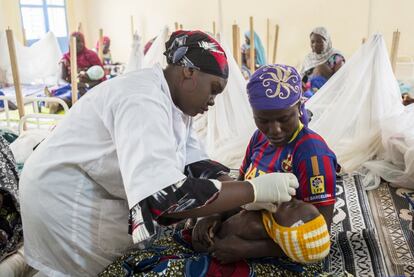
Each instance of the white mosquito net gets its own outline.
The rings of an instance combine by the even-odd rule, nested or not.
[[[383,141],[384,152],[379,154],[376,160],[366,162],[362,165],[369,170],[373,174],[381,177],[387,181],[392,183],[396,186],[405,188],[414,189],[414,108],[413,104],[403,108],[405,109],[402,112],[384,119],[381,125],[382,129],[382,143]]]
[[[133,38],[130,55],[129,56],[128,62],[125,69],[124,73],[128,73],[129,72],[138,70],[142,68],[143,56],[143,51],[141,45],[141,37],[136,33],[134,33]]]
[[[124,73],[126,73],[143,68],[148,68],[158,63],[164,68],[165,68],[167,64],[165,56],[163,54],[165,50],[165,44],[168,39],[169,31],[168,26],[165,26],[160,32],[145,55],[143,53],[141,38],[136,32],[133,37],[133,41],[131,50],[128,62]]]
[[[57,40],[53,33],[49,32],[41,39],[28,47],[23,46],[16,38],[14,38],[20,78],[21,84],[40,84],[55,85],[58,81],[60,73],[59,65],[58,64],[62,56]],[[4,73],[6,83],[13,83],[11,67],[7,41],[5,32],[0,32],[0,70]]]
[[[398,114],[402,109],[401,98],[398,86],[392,71],[384,42],[382,36],[375,35],[357,51],[333,77],[306,103],[306,107],[314,113],[310,127],[321,135],[335,152],[342,167],[347,171],[355,170],[364,162],[373,158],[381,150],[381,121],[385,118],[394,114]]]
[[[414,120],[414,107],[404,107],[401,102],[401,96],[397,81],[393,74],[383,36],[377,34],[364,44],[330,80],[306,103],[306,107],[314,113],[310,127],[321,135],[336,154],[339,162],[345,171],[349,172],[364,167],[369,170],[371,176],[379,176],[399,186],[414,188]]]
[[[143,68],[152,67],[154,64],[159,63],[164,69],[167,65],[166,58],[163,54],[165,50],[165,44],[169,37],[169,31],[168,26],[165,26],[157,37],[152,44],[150,48],[146,54],[143,59]]]

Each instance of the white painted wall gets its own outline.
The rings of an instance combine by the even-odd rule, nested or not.
[[[269,17],[272,26],[270,39],[271,43],[271,54],[273,47],[274,25],[279,23],[280,29],[277,62],[290,64],[296,66],[300,64],[304,56],[310,51],[308,35],[312,28],[321,25],[327,27],[331,34],[334,47],[342,51],[347,58],[360,46],[362,38],[376,32],[383,32],[389,48],[392,40],[392,32],[398,28],[401,33],[400,41],[399,56],[414,56],[414,18],[411,14],[414,9],[414,0],[291,0],[287,1],[275,0],[222,0],[222,6],[224,34],[231,44],[231,26],[235,21],[241,28],[242,33],[249,28],[249,16],[254,16],[255,28],[266,47],[266,21]],[[171,30],[174,30],[174,22],[182,23],[185,29],[198,29],[212,31],[212,23],[214,19],[218,23],[219,0],[202,1],[198,0],[67,0],[69,28],[72,32],[81,21],[88,46],[93,47],[97,41],[99,28],[103,28],[105,34],[112,38],[112,53],[115,60],[126,61],[130,50],[131,38],[130,16],[133,15],[136,28],[146,41],[156,35],[165,24],[169,25]],[[0,0],[0,29],[9,26],[16,30],[17,35],[21,37],[21,29],[18,8],[18,0]]]
[[[4,31],[5,29],[9,27],[13,30],[13,34],[21,41],[23,42],[23,34],[21,24],[19,5],[19,1],[17,0],[0,0],[0,30]]]

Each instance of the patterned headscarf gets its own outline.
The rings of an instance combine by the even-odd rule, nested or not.
[[[166,43],[166,50],[164,54],[167,58],[167,63],[196,69],[206,73],[218,76],[227,79],[229,73],[229,69],[225,52],[218,42],[210,36],[203,32],[199,31],[184,31],[180,30],[173,33],[170,38]]]
[[[337,54],[341,54],[342,56],[341,52],[336,49],[332,48],[332,44],[330,36],[328,32],[325,27],[315,27],[310,34],[310,35],[315,34],[322,36],[324,40],[324,48],[322,52],[323,53],[318,54],[313,52],[309,53],[305,58],[301,71],[302,76],[306,71],[307,71],[317,66],[325,63],[332,55]]]
[[[260,110],[285,109],[291,107],[300,101],[302,93],[300,76],[294,67],[286,65],[275,64],[273,65],[266,65],[259,68],[251,77],[247,85],[248,98],[253,109]]]
[[[301,102],[302,96],[302,88],[301,77],[295,68],[291,66],[278,64],[274,64],[272,65],[265,65],[256,70],[250,79],[247,85],[247,91],[250,104],[254,110],[278,110],[290,108],[298,103],[301,103],[300,112],[301,122],[307,126],[308,120],[307,115]]]

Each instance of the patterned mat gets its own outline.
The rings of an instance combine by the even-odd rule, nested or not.
[[[383,251],[386,257],[387,264],[391,275],[406,276],[414,276],[414,233],[412,229],[413,211],[412,207],[409,207],[408,201],[404,197],[405,192],[414,201],[414,191],[401,188],[393,188],[387,183],[382,183],[379,188],[368,193],[370,203],[374,216]]]
[[[347,272],[355,276],[388,276],[387,272],[385,262],[376,232],[372,213],[369,205],[367,196],[365,191],[363,190],[359,175],[343,175],[337,182],[337,203],[336,201],[332,229],[332,242],[330,257],[325,261],[324,270],[331,273],[334,276]]]

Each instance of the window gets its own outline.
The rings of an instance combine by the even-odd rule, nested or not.
[[[68,32],[66,15],[65,0],[20,0],[20,6],[22,22],[25,33],[26,41],[29,46],[38,40],[46,33],[50,31],[53,32],[57,39],[62,52],[66,52],[68,48]]]

